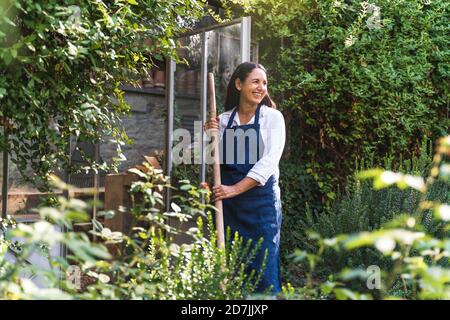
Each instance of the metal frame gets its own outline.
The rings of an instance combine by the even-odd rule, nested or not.
[[[241,38],[241,62],[250,61],[251,61],[250,52],[251,54],[251,17],[243,17],[241,23],[241,33],[242,31]]]
[[[71,182],[71,170],[72,160],[71,162],[72,156],[72,142],[70,134],[67,140],[66,152],[68,155],[68,162],[66,167],[64,171],[64,179],[65,183],[69,186]],[[67,257],[68,249],[64,244],[61,244],[60,251],[60,256],[65,257],[63,258]],[[69,200],[70,196],[70,191],[69,189],[65,189],[64,191],[63,189],[63,197]],[[60,227],[62,233],[67,233],[67,229],[64,225]],[[60,273],[61,280],[63,280],[64,275]]]
[[[204,32],[211,31],[216,29],[238,24],[238,23],[242,23],[243,20],[247,18],[248,17],[244,17],[242,18],[238,18],[224,23],[200,28],[184,33],[179,36],[181,38],[198,34]]]
[[[176,63],[171,57],[166,65],[166,98],[167,114],[166,137],[165,160],[164,168],[167,176],[172,177],[172,160],[171,143],[173,139],[173,129],[174,107],[174,78],[176,67]],[[171,193],[168,187],[166,190],[166,210],[169,210],[170,206],[170,197]]]

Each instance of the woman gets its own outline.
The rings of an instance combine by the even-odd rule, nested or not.
[[[281,218],[281,211],[280,190],[278,185],[279,171],[278,164],[284,148],[285,140],[285,125],[283,115],[277,110],[267,91],[267,77],[265,68],[259,64],[246,62],[239,65],[234,72],[228,85],[225,101],[225,112],[216,119],[212,119],[206,123],[205,129],[215,128],[220,130],[221,137],[221,174],[222,184],[213,188],[214,200],[223,200],[224,225],[231,228],[232,234],[236,231],[246,240],[252,239],[254,243],[263,238],[262,248],[250,267],[260,271],[266,249],[268,254],[262,278],[257,287],[257,291],[261,292],[270,288],[273,293],[279,293],[281,289],[279,261],[279,253]]]

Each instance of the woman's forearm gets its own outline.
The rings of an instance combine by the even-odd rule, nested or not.
[[[257,181],[249,177],[246,177],[234,185],[227,186],[229,185],[223,185],[213,186],[212,190],[213,192],[215,201],[221,200],[223,199],[232,198],[247,191],[256,186],[260,184]]]
[[[246,177],[234,185],[236,189],[237,193],[237,194],[241,194],[245,192],[258,185],[260,184],[255,180],[249,177]]]

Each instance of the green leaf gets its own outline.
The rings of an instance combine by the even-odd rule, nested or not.
[[[3,20],[10,25],[14,27],[17,27],[17,25],[5,15],[4,17],[3,15]]]
[[[13,59],[12,55],[11,54],[8,50],[6,50],[4,51],[2,56],[3,60],[7,66],[10,64]]]
[[[190,190],[193,186],[189,184],[185,184],[181,186],[180,189],[180,190],[185,191],[186,191]]]
[[[146,178],[147,176],[147,175],[138,169],[134,168],[132,168],[128,170],[128,172],[136,174],[142,178]]]
[[[4,88],[0,88],[0,99],[4,97],[7,93],[6,89]]]

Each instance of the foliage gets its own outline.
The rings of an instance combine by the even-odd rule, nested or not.
[[[0,299],[70,299],[78,296],[76,288],[73,284],[64,281],[66,272],[70,272],[71,266],[80,265],[94,265],[103,263],[111,257],[104,245],[90,242],[86,234],[72,232],[72,222],[85,221],[87,204],[74,198],[68,201],[63,198],[59,198],[60,208],[43,208],[39,210],[40,220],[32,224],[17,223],[10,219],[3,220],[0,241]],[[63,244],[73,253],[66,258],[60,257],[54,258],[49,251],[57,244]],[[29,260],[32,255],[38,255],[44,257],[48,262],[48,267],[41,267],[31,264]],[[40,277],[47,286],[39,288],[28,276]],[[106,274],[98,274],[96,281],[106,278]],[[67,227],[67,232],[61,232],[63,227]]]
[[[174,37],[191,26],[204,12],[204,0],[168,0],[163,2],[154,0],[77,1],[67,0],[62,5],[60,1],[2,0],[0,6],[0,116],[6,132],[2,132],[0,139],[0,151],[7,151],[25,179],[39,184],[47,182],[48,172],[57,172],[68,165],[68,143],[70,135],[80,141],[93,142],[110,139],[118,145],[118,156],[113,159],[113,167],[121,158],[120,146],[129,140],[120,127],[120,117],[130,109],[122,97],[123,93],[119,87],[121,83],[134,81],[153,66],[155,60],[165,56],[172,56],[176,58]],[[105,168],[107,164],[95,164],[94,159],[86,158],[93,168]],[[25,170],[31,169],[32,175]]]
[[[393,187],[377,190],[373,189],[369,181],[362,181],[357,178],[358,173],[372,166],[372,161],[359,165],[354,175],[350,178],[345,191],[342,195],[338,195],[337,199],[329,209],[316,209],[308,205],[300,207],[305,209],[305,215],[295,220],[295,227],[291,224],[283,236],[288,240],[284,251],[291,252],[297,247],[307,250],[316,250],[316,242],[309,239],[308,233],[313,232],[323,237],[331,237],[337,234],[350,233],[376,230],[386,223],[406,212],[412,212],[416,210],[422,194],[414,189],[403,190]],[[390,268],[391,262],[380,254],[375,248],[362,248],[360,249],[341,253],[329,251],[324,254],[322,261],[316,268],[316,277],[321,277],[330,273],[336,273],[346,266],[351,267],[369,266],[375,264],[384,269]],[[423,152],[421,156],[394,164],[391,158],[384,158],[384,168],[390,172],[397,170],[405,172],[409,175],[419,175],[423,177],[428,175],[433,158],[431,152]],[[427,191],[427,199],[435,201],[450,202],[450,187],[443,182],[437,182]],[[431,219],[432,213],[428,211],[422,225],[429,234],[438,235],[441,231],[441,224]],[[295,273],[304,271],[298,270],[298,266],[286,259],[285,266],[287,270],[286,276],[292,283],[297,284],[298,278]],[[428,141],[424,140],[422,150],[427,150]],[[294,240],[292,234],[296,235]]]
[[[148,167],[148,173],[136,170],[132,172],[139,174],[143,180],[132,184],[130,191],[133,198],[131,211],[138,222],[143,222],[144,226],[138,223],[131,234],[124,239],[128,245],[119,261],[132,264],[119,272],[114,278],[122,279],[131,276],[141,286],[154,286],[149,292],[144,291],[147,298],[166,299],[217,299],[242,298],[251,293],[254,289],[257,278],[261,275],[253,273],[247,274],[246,269],[256,253],[258,246],[252,246],[245,244],[236,236],[233,242],[229,243],[224,251],[216,246],[216,238],[211,218],[212,206],[208,205],[210,194],[208,189],[199,189],[187,181],[180,181],[180,188],[174,197],[175,202],[171,203],[172,212],[164,212],[162,198],[163,187],[168,187],[167,178],[162,175],[161,171]],[[176,228],[168,220],[172,217],[181,222],[186,222],[197,217],[197,227],[186,230],[181,225]],[[173,242],[173,237],[183,234],[193,240],[181,246]],[[204,236],[203,218],[206,214],[208,218],[208,237]],[[141,270],[134,268],[134,264],[146,266]],[[123,292],[132,292],[133,288],[128,288]],[[110,269],[117,270],[114,262]],[[203,194],[206,204],[201,203]],[[120,298],[127,298],[126,294]],[[133,272],[132,276],[127,272]]]
[[[262,0],[244,1],[234,0],[244,5],[245,13],[252,15],[261,55],[260,60],[269,70],[269,88],[287,120],[289,158],[306,163],[306,171],[315,179],[324,197],[323,202],[330,205],[335,198],[338,186],[342,187],[357,161],[374,154],[376,163],[386,155],[408,158],[419,153],[422,136],[428,136],[434,141],[437,137],[448,134],[449,125],[449,46],[448,42],[449,24],[449,1],[397,0],[355,1],[315,0]]]
[[[396,185],[402,189],[412,188],[420,192],[420,199],[418,207],[385,223],[377,230],[346,234],[342,233],[329,238],[324,238],[315,233],[310,233],[310,239],[318,244],[317,254],[299,250],[293,255],[296,262],[302,261],[306,263],[308,271],[307,286],[313,296],[344,299],[395,298],[426,299],[450,299],[450,275],[448,260],[449,255],[450,209],[448,197],[443,204],[435,199],[428,199],[428,192],[436,182],[450,184],[449,166],[450,152],[450,136],[441,139],[433,163],[430,173],[426,180],[419,176],[415,177],[403,174],[394,174],[390,171],[378,170],[370,170],[360,173],[361,178],[370,178],[374,180],[373,188],[384,188]],[[376,263],[372,266],[347,267],[335,275],[329,275],[325,281],[318,282],[314,277],[313,273],[326,252],[331,249],[341,256],[347,252],[369,247],[375,249],[391,262],[390,268],[384,268]],[[425,224],[429,212],[433,213],[431,219],[442,225],[442,232],[435,234],[430,233]],[[356,290],[351,285],[351,281],[361,281],[366,287],[365,291]],[[294,298],[299,295],[294,288],[289,288],[287,294]],[[366,292],[375,289],[379,291]]]
[[[295,270],[297,266],[290,263],[292,260],[287,258],[293,251],[304,243],[305,237],[304,228],[305,212],[308,208],[313,211],[318,211],[322,210],[322,206],[316,204],[320,204],[320,199],[319,188],[313,177],[306,172],[306,168],[297,162],[285,161],[280,162],[280,183],[283,217],[281,236],[280,253],[283,278],[295,284],[298,278]]]
[[[212,216],[213,206],[201,203],[202,195],[209,202],[210,193],[208,189],[198,189],[187,181],[181,182],[181,186],[173,200],[170,212],[164,211],[163,193],[168,188],[173,188],[161,171],[145,163],[145,170],[130,169],[141,178],[131,185],[132,208],[121,208],[122,214],[130,212],[134,219],[129,235],[106,228],[94,219],[96,229],[93,233],[103,244],[92,243],[85,234],[71,232],[72,220],[86,219],[86,203],[75,199],[67,200],[60,198],[60,208],[39,208],[42,220],[30,225],[5,223],[10,229],[1,241],[0,270],[0,292],[3,299],[34,299],[38,298],[59,299],[241,299],[252,294],[260,277],[260,272],[249,271],[248,267],[261,244],[244,243],[242,238],[228,234],[228,241],[225,248],[217,248]],[[48,259],[52,268],[40,270],[26,262],[28,255],[39,253],[38,247],[49,248],[57,242],[63,242],[71,252],[66,258]],[[30,274],[46,275],[46,288],[38,288],[23,275]],[[77,279],[68,274],[74,266],[79,267],[80,274],[88,278],[89,285],[77,286]],[[175,227],[171,219],[184,223],[189,220],[196,219],[196,228]],[[16,251],[17,263],[10,263],[6,257],[7,249]],[[190,240],[180,246],[173,239],[181,234]],[[69,231],[62,233],[54,227],[65,225]],[[55,178],[55,182],[59,188],[68,188],[65,184]],[[22,238],[17,245],[13,240],[13,236]],[[104,217],[110,217],[113,212],[103,212]],[[67,273],[70,281],[64,281]]]

